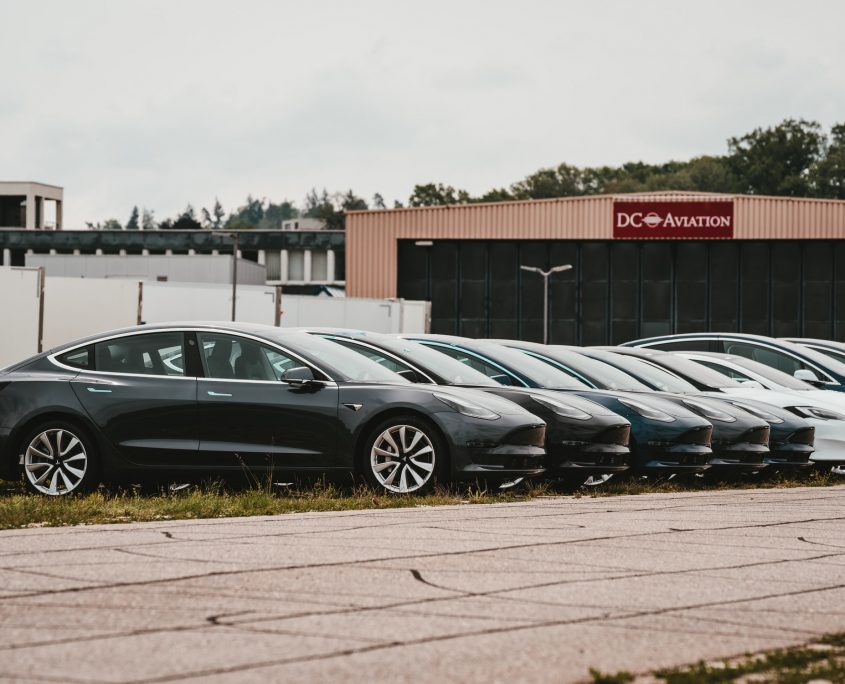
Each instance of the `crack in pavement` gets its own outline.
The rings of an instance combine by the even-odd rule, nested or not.
[[[25,635],[51,637],[46,618],[54,619],[50,609],[62,605],[83,610],[90,600],[84,595],[100,591],[110,607],[100,605],[96,608],[118,613],[125,609],[141,609],[144,603],[165,615],[170,614],[168,596],[181,596],[175,604],[187,613],[182,620],[175,614],[172,626],[160,626],[161,617],[153,613],[140,628],[124,621],[126,629],[94,635],[75,634],[28,643],[21,641],[0,646],[0,650],[24,650],[14,662],[26,663],[31,654],[24,649],[37,649],[46,657],[33,660],[32,665],[61,667],[50,654],[51,648],[67,644],[90,642],[99,644],[85,649],[142,651],[160,642],[177,646],[186,643],[220,644],[225,650],[230,639],[248,640],[232,642],[251,644],[248,634],[265,635],[263,642],[273,649],[259,657],[248,658],[253,648],[233,661],[226,658],[224,649],[213,662],[176,659],[143,674],[136,670],[134,680],[137,684],[186,680],[331,659],[434,643],[485,637],[491,635],[536,632],[515,641],[527,644],[557,639],[551,629],[568,625],[602,625],[639,633],[650,630],[655,633],[732,638],[772,640],[815,636],[816,615],[845,615],[843,611],[815,610],[816,606],[838,604],[843,594],[825,595],[845,590],[833,568],[843,567],[845,547],[815,539],[835,540],[845,516],[833,515],[836,510],[832,505],[802,507],[800,511],[792,511],[798,496],[783,496],[780,507],[774,506],[772,496],[760,496],[758,503],[766,503],[749,512],[740,510],[706,514],[701,501],[713,508],[721,505],[721,497],[709,496],[690,503],[689,496],[668,515],[678,516],[677,523],[668,528],[669,519],[662,513],[668,506],[648,507],[654,515],[630,515],[631,509],[620,506],[611,520],[606,519],[596,505],[573,513],[594,516],[586,525],[572,524],[572,511],[549,510],[547,506],[521,507],[528,515],[490,515],[490,520],[498,518],[525,518],[521,523],[492,533],[480,528],[487,522],[482,515],[458,522],[451,516],[427,516],[422,520],[406,511],[400,513],[401,521],[392,523],[386,512],[372,518],[377,524],[343,526],[347,530],[363,530],[374,534],[353,535],[346,545],[336,544],[330,536],[344,534],[337,529],[303,530],[259,534],[235,521],[247,533],[238,540],[223,534],[211,539],[180,539],[183,528],[155,529],[161,540],[133,545],[121,536],[121,543],[94,547],[100,556],[111,551],[156,561],[207,564],[208,571],[169,577],[149,578],[150,573],[161,572],[159,564],[150,561],[137,567],[149,577],[131,581],[104,582],[94,585],[22,592],[0,597],[6,607],[17,607],[13,627],[20,627]],[[315,542],[325,551],[318,551],[306,540],[296,542],[293,548],[302,549],[293,559],[306,560],[309,554],[319,562],[293,562],[262,567],[242,567],[253,561],[248,549],[239,552],[241,560],[233,553],[235,570],[214,569],[211,564],[221,562],[219,554],[208,558],[184,558],[166,555],[173,552],[183,557],[186,544],[195,546],[188,553],[217,554],[216,544],[267,544],[271,560],[277,560],[285,547],[273,539],[310,536],[325,540]],[[754,567],[783,566],[787,572],[774,574],[791,578],[783,582],[768,580],[743,584],[729,592],[713,589],[714,596],[702,596],[694,588],[712,586],[697,578],[717,578],[731,570],[750,569],[748,575],[737,573],[726,582],[759,579]],[[473,591],[474,581],[471,575],[465,578],[468,589],[450,586],[461,563],[471,574],[475,569],[492,568],[491,582],[501,585],[513,573],[510,581],[515,585]],[[344,621],[333,616],[372,616],[360,622],[356,618],[352,625],[379,623],[382,613],[386,619],[397,620],[400,632],[379,630],[374,632],[344,629]],[[589,528],[593,536],[549,539],[547,534],[538,535],[531,521],[541,517],[560,527],[543,529],[558,529],[562,538],[575,530]],[[623,582],[631,580],[634,592],[646,596],[663,586],[682,588],[681,592],[656,601],[626,601],[630,589]],[[11,572],[81,583],[96,581],[62,576],[36,568],[13,567],[5,568]],[[630,565],[641,565],[643,569],[567,561],[571,557],[584,560],[623,558],[632,553]],[[412,528],[417,535],[417,542],[413,547],[404,541],[406,532],[400,530],[381,541],[374,535],[387,526]],[[774,547],[760,544],[737,545],[729,542],[761,539],[763,531],[783,526],[787,532],[771,533],[769,537],[783,543]],[[403,615],[425,620],[465,620],[459,625],[433,623],[422,633],[409,629],[413,622]],[[772,625],[735,619],[738,605],[751,614],[757,612],[775,616],[767,619]],[[575,597],[576,602],[541,600],[555,595],[543,589],[562,586],[587,587],[586,591],[565,589],[558,597]],[[306,642],[308,646],[278,652],[273,644],[288,644],[287,638],[307,638],[327,640]],[[339,594],[322,586],[334,579],[347,581],[349,591]],[[654,554],[681,559],[670,563],[675,569],[666,569],[663,562],[638,562],[642,558],[654,558]],[[364,550],[375,557],[339,561],[334,558],[347,556],[362,545]],[[815,568],[827,567],[826,573],[832,581],[821,585],[813,582]],[[400,660],[414,655],[400,652],[397,656],[378,656],[380,667],[382,662],[398,664]],[[138,548],[162,544],[178,544],[179,548],[167,547],[160,549],[165,555],[158,556],[154,547],[148,554]],[[578,596],[589,598],[595,595],[594,585],[602,598],[591,602],[597,605],[577,605]],[[799,609],[802,623],[789,622],[790,606],[805,606]],[[477,538],[484,534],[496,534],[499,544],[487,546]],[[427,528],[459,535],[443,540],[426,532]],[[310,579],[312,569],[349,568],[351,574],[328,570]],[[35,681],[58,681],[48,675],[16,675]],[[321,609],[319,598],[336,596],[348,599],[346,604],[324,601]],[[620,515],[628,515],[623,530],[613,532]],[[28,616],[33,613],[45,621],[43,634],[36,631],[39,620]],[[75,548],[47,550],[72,556]],[[790,597],[822,596],[812,600],[789,601]],[[695,566],[686,554],[689,547],[690,553],[698,550]],[[277,601],[284,603],[284,609],[268,613],[265,607],[272,611]],[[220,611],[228,606],[248,608],[254,604],[254,609]],[[529,537],[522,543],[509,543],[514,536]],[[424,587],[426,591],[409,589],[408,582]],[[271,573],[267,580],[257,580],[257,573]],[[483,649],[497,643],[481,640],[479,646]],[[640,520],[647,521],[648,532],[638,528]],[[206,581],[219,577],[233,577],[233,581]],[[688,615],[700,611],[714,611],[715,615]],[[725,550],[734,548],[745,548],[745,555]],[[81,598],[62,602],[61,597],[75,595]],[[109,641],[126,637],[126,642],[112,645]],[[442,550],[422,553],[433,544]],[[125,570],[119,565],[113,572],[119,577]],[[560,568],[537,569],[559,562]],[[59,561],[53,564],[66,572],[68,568]],[[692,579],[675,581],[667,578],[684,576]],[[0,666],[0,676],[16,676],[3,670]],[[515,569],[506,565],[509,560],[519,564]],[[712,528],[712,522],[732,522]],[[515,609],[505,609],[500,602],[506,602]],[[197,635],[192,637],[176,637],[181,633]],[[258,603],[237,603],[240,598]],[[211,605],[215,608],[202,611],[202,605]],[[77,621],[69,620],[67,626],[70,630]],[[465,644],[448,648],[465,650]],[[364,585],[356,581],[363,572]],[[297,623],[298,618],[318,618]],[[162,597],[148,602],[145,596]],[[804,586],[794,586],[805,577]],[[717,598],[727,592],[732,598]],[[177,666],[184,668],[183,672],[172,671]],[[437,517],[444,518],[440,525],[434,521]],[[135,528],[135,533],[152,528]],[[812,497],[815,503],[826,497]],[[369,594],[355,587],[373,590]],[[833,617],[833,624],[845,624]],[[87,684],[98,681],[78,679]],[[543,613],[533,606],[544,606]],[[394,555],[384,556],[388,548]],[[154,587],[148,591],[139,591],[144,587]],[[792,514],[797,519],[783,520]],[[447,578],[444,585],[438,574]],[[106,624],[115,620],[106,616]],[[280,522],[279,517],[266,522]],[[542,550],[560,548],[559,552]],[[761,595],[747,595],[758,590]],[[522,592],[533,598],[518,596]],[[151,640],[147,636],[163,635]],[[104,673],[92,671],[94,677]],[[377,605],[371,604],[374,599],[381,602]],[[455,632],[443,633],[454,627]],[[830,499],[842,500],[842,495]],[[29,551],[21,555],[40,553]],[[450,561],[462,557],[468,560]],[[284,613],[299,608],[298,612]]]
[[[544,621],[532,624],[502,626],[445,635],[437,635],[415,639],[397,640],[356,648],[349,648],[327,653],[268,660],[225,667],[210,668],[186,673],[130,680],[125,684],[160,684],[166,682],[178,681],[293,664],[319,660],[325,660],[402,647],[415,646],[472,637],[486,636],[555,627],[662,615],[679,611],[754,602],[776,598],[845,589],[845,583],[819,588],[758,596],[753,598],[733,599],[616,615],[608,614],[579,618]]]

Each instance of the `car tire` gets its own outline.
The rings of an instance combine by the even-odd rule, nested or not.
[[[28,431],[20,442],[18,452],[20,456],[22,476],[27,490],[33,493],[50,496],[66,496],[77,493],[87,493],[96,488],[100,480],[99,460],[93,441],[85,430],[76,424],[58,419],[43,422]]]
[[[417,416],[411,414],[394,416],[382,422],[371,431],[365,442],[359,469],[367,483],[376,490],[395,495],[409,494],[416,495],[430,492],[438,482],[444,480],[448,458],[447,448],[437,429],[427,421]]]

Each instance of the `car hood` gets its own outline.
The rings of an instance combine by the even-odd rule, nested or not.
[[[478,404],[501,415],[516,415],[533,416],[534,414],[515,403],[504,398],[481,390],[438,385],[410,385],[419,391],[436,394],[451,396]],[[403,385],[403,389],[409,389]]]
[[[554,390],[535,388],[521,388],[502,386],[499,388],[491,388],[491,391],[501,397],[497,390],[501,390],[508,393],[519,393],[528,396],[546,396],[550,398],[586,412],[594,416],[620,416],[603,405],[597,403],[583,397]]]
[[[676,418],[694,418],[701,421],[701,416],[693,411],[684,407],[676,401],[665,397],[661,397],[658,393],[639,393],[631,392],[588,389],[590,390],[568,390],[567,392],[577,392],[581,395],[588,393],[591,395],[609,397],[615,399],[629,399],[649,406],[660,410]]]
[[[797,391],[793,392],[787,391],[742,387],[740,388],[726,388],[720,392],[737,399],[747,399],[757,401],[781,408],[800,406],[812,406],[824,408],[845,414],[845,395],[840,402],[821,395],[836,394],[825,390],[813,391]]]
[[[751,425],[759,427],[767,426],[768,424],[765,420],[731,403],[725,395],[720,396],[716,393],[705,392],[693,394],[677,394],[662,392],[658,393],[669,400],[683,403],[688,400],[727,414],[747,425]],[[695,408],[690,408],[691,411],[697,412]]]

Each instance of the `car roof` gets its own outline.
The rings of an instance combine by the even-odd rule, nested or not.
[[[784,341],[799,345],[800,346],[804,344],[813,344],[834,349],[845,350],[845,343],[837,341],[815,338],[795,338],[790,337],[786,338],[777,338],[781,341]]]
[[[136,333],[148,333],[172,330],[193,329],[208,329],[247,333],[267,337],[271,332],[273,337],[281,334],[298,336],[306,334],[301,331],[254,323],[211,321],[186,321],[149,324],[145,324],[104,331],[99,333],[74,340],[54,347],[44,352],[44,355],[50,355],[105,338],[126,335]]]

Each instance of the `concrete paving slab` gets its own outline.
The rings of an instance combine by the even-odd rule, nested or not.
[[[484,682],[585,681],[589,669],[641,671],[803,642],[845,628],[845,491],[845,487],[706,492],[602,498],[544,498],[525,503],[303,514],[269,517],[8,531],[0,533],[0,680],[135,683],[198,681],[243,682],[261,681]]]

